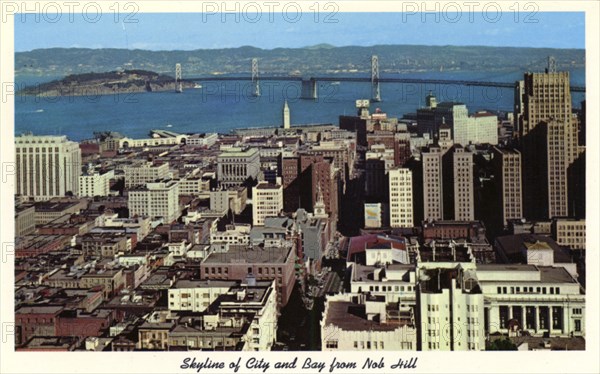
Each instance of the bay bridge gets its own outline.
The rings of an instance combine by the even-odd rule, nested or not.
[[[260,85],[260,81],[302,82],[301,99],[317,99],[318,95],[318,82],[359,82],[370,83],[371,87],[371,101],[377,102],[382,101],[380,87],[380,83],[417,84],[454,85],[488,87],[494,87],[508,89],[515,89],[517,82],[499,82],[476,80],[460,80],[429,78],[406,78],[394,76],[380,76],[379,71],[379,63],[378,56],[375,55],[371,57],[371,76],[315,76],[305,77],[297,75],[259,75],[258,64],[258,59],[254,58],[251,61],[251,74],[246,76],[242,75],[236,76],[223,76],[187,77],[183,80],[197,82],[207,82],[216,81],[220,82],[233,81],[250,81],[252,85],[252,94],[257,97],[261,95]],[[585,92],[585,86],[579,86],[571,85],[571,92]],[[181,81],[181,67],[179,66],[177,81]],[[549,57],[549,66],[555,64],[553,58]]]

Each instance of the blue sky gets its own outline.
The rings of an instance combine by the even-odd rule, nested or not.
[[[411,15],[399,13],[339,13],[335,15],[336,23],[326,23],[322,12],[317,23],[312,13],[300,14],[297,20],[285,19],[281,12],[275,12],[271,20],[267,14],[263,14],[258,22],[249,22],[257,15],[251,14],[237,18],[230,13],[223,22],[221,15],[204,15],[197,13],[179,14],[171,13],[135,14],[136,23],[116,22],[112,14],[104,14],[94,23],[88,22],[77,12],[71,20],[65,13],[56,23],[52,16],[36,18],[33,14],[15,16],[15,51],[26,51],[39,48],[64,47],[111,48],[134,48],[156,50],[189,50],[207,48],[229,48],[247,45],[268,49],[280,47],[300,47],[324,43],[340,46],[353,45],[366,46],[380,44],[457,45],[473,45],[564,48],[585,48],[585,15],[581,12],[550,12],[538,13],[530,20],[538,22],[524,22],[524,13],[516,23],[513,14],[505,13],[495,22],[488,22],[480,12],[475,12],[471,21],[466,13],[457,20],[455,14],[440,15],[436,21],[434,14],[428,14],[424,20],[420,14]]]

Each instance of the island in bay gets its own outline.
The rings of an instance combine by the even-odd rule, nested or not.
[[[156,91],[176,91],[185,88],[192,88],[196,85],[192,82],[183,80],[177,83],[173,77],[146,70],[120,70],[100,73],[95,72],[69,75],[61,79],[37,85],[24,87],[19,93],[23,95],[52,96],[67,96],[100,95],[126,93],[151,92]]]

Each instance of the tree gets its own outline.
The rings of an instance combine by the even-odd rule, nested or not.
[[[498,339],[491,342],[487,350],[494,351],[506,351],[517,350],[517,346],[513,343],[507,338],[503,338],[505,339]]]

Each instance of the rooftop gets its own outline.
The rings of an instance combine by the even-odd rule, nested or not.
[[[537,271],[537,267],[535,265],[519,264],[477,264],[476,266],[478,271]]]
[[[281,188],[281,185],[277,184],[267,183],[259,183],[255,188],[255,189],[262,190],[273,189],[277,189]]]
[[[43,202],[35,202],[35,212],[61,212],[77,205],[81,202],[80,201],[60,202],[45,201]]]
[[[543,235],[524,233],[526,234],[507,235],[496,238],[495,246],[497,250],[505,255],[510,262],[527,262],[524,254],[524,250],[533,244],[537,244],[533,249],[538,248],[543,245],[544,249],[552,249],[554,252],[554,263],[571,263],[571,257],[568,250],[561,247],[550,237]]]
[[[550,283],[576,283],[576,282],[567,270],[563,267],[539,266],[538,267],[541,274],[541,282]]]
[[[488,117],[497,116],[493,114],[493,113],[485,111],[481,111],[473,114],[472,117],[476,117],[474,118],[481,117]]]
[[[400,321],[392,323],[381,323],[377,321],[368,320],[366,314],[366,309],[365,305],[355,303],[348,301],[329,301],[328,303],[325,324],[328,325],[333,325],[343,330],[350,331],[394,331],[400,327],[408,324],[407,321]]]
[[[63,306],[22,306],[15,311],[16,314],[55,314],[63,310]]]
[[[230,246],[229,252],[221,253],[211,253],[206,259],[203,264],[242,263],[240,264],[271,263],[285,263],[292,249],[292,246],[284,247],[270,247],[266,248],[239,246]]]
[[[35,336],[28,341],[25,346],[26,349],[35,349],[44,350],[55,349],[60,350],[73,348],[79,341],[77,337],[69,336]]]
[[[187,288],[222,287],[233,287],[238,283],[235,281],[211,280],[195,280],[183,279],[178,281],[170,288],[174,289]]]
[[[245,157],[253,155],[258,153],[258,149],[254,148],[245,148],[247,149],[239,148],[233,148],[229,149],[226,149],[221,153],[218,156],[218,158],[231,157]]]

